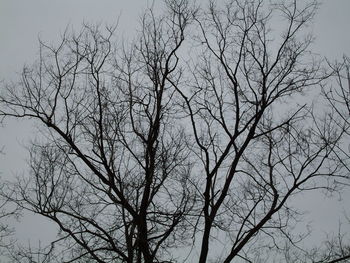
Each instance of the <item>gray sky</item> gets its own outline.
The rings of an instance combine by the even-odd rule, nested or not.
[[[135,0],[122,1],[120,0],[104,0],[100,1],[86,0],[0,0],[0,55],[1,59],[0,66],[0,78],[6,78],[14,72],[18,71],[23,63],[30,62],[34,59],[38,49],[38,37],[53,43],[56,43],[60,35],[69,24],[78,30],[82,22],[101,23],[113,24],[117,22],[120,15],[120,32],[129,32],[136,27],[138,21],[138,17],[147,1]]]
[[[51,43],[55,43],[68,24],[78,29],[83,21],[94,23],[110,24],[115,23],[120,15],[119,32],[122,36],[132,36],[138,23],[138,18],[142,11],[151,1],[141,0],[0,0],[0,80],[16,79],[16,72],[20,72],[24,63],[31,64],[34,60],[38,51],[38,36]],[[315,51],[330,59],[339,58],[344,54],[350,55],[350,36],[349,32],[350,20],[350,0],[324,0],[315,19],[313,30],[316,37],[315,46]],[[29,123],[19,124],[15,122],[9,122],[6,128],[0,130],[0,145],[5,145],[6,156],[0,156],[0,167],[3,177],[9,178],[14,175],[25,171],[25,151],[21,145],[31,136]],[[316,231],[322,233],[323,229],[334,229],[339,219],[334,215],[345,209],[350,210],[344,203],[338,202],[336,198],[330,201],[316,196],[302,201],[305,207],[311,206],[311,217],[316,223]],[[49,225],[33,217],[27,217],[24,222],[18,226],[17,236],[25,240],[31,237],[43,237],[39,229],[50,232]],[[318,209],[321,198],[322,208]],[[344,195],[350,197],[349,191]]]
[[[56,44],[65,28],[69,25],[78,30],[83,22],[109,24],[115,24],[118,20],[121,16],[119,31],[122,35],[128,35],[136,28],[139,16],[148,1],[132,0],[125,1],[117,0],[104,0],[100,1],[80,0],[0,0],[0,80],[15,80],[23,65],[33,63],[38,53],[38,37],[52,44]],[[21,122],[11,121],[6,123],[6,128],[0,130],[0,145],[4,145],[6,154],[0,157],[0,176],[10,179],[11,177],[24,174],[27,155],[23,146],[27,144],[28,139],[34,137],[32,127],[29,122]],[[36,243],[40,239],[46,239],[54,236],[55,230],[49,222],[41,217],[26,215],[21,223],[16,225],[16,237],[24,243],[30,241]]]
[[[120,31],[124,33],[132,33],[136,27],[138,22],[138,17],[144,7],[152,1],[142,0],[67,0],[0,0],[0,79],[8,79],[14,72],[18,72],[24,63],[30,63],[34,59],[37,52],[38,44],[38,36],[53,43],[57,40],[68,24],[78,29],[82,22],[85,21],[94,23],[98,22],[105,23],[115,23],[120,15]],[[348,27],[350,24],[350,0],[324,0],[315,21],[314,33],[317,37],[316,46],[320,53],[326,56],[332,57],[336,56],[339,57],[344,53],[350,53],[350,37],[348,33]]]

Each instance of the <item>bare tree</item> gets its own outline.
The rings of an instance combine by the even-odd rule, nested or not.
[[[349,135],[350,115],[350,60],[345,54],[341,62],[328,63],[333,72],[333,76],[335,80],[336,85],[326,86],[323,89],[323,94],[329,104],[334,121],[334,125],[338,126],[339,129],[343,130],[344,136],[343,136],[340,144],[336,146],[335,156],[342,165],[344,170],[343,174],[348,174],[350,165],[349,161],[350,153]],[[349,261],[350,255],[349,236],[342,230],[342,226],[340,223],[339,232],[335,235],[331,235],[324,243],[322,249],[317,249],[316,258],[319,258],[314,262],[342,262]],[[346,187],[350,186],[348,181],[339,181],[340,186]],[[349,225],[350,221],[349,217],[345,214],[345,225]]]
[[[1,198],[0,205],[0,255],[4,253],[4,249],[5,250],[10,246],[11,246],[13,242],[12,243],[11,237],[13,233],[13,229],[9,226],[9,222],[10,218],[14,218],[16,217],[18,213],[17,209],[12,206],[12,208],[7,206],[9,203],[7,199]],[[5,187],[1,184],[1,188]]]
[[[323,93],[335,115],[336,123],[339,128],[343,130],[345,134],[343,142],[339,148],[337,155],[338,159],[342,162],[345,169],[349,170],[349,158],[350,146],[348,142],[349,138],[350,117],[350,60],[346,55],[341,62],[337,62],[333,64],[329,63],[329,65],[333,71],[333,76],[335,77],[337,85],[323,88]]]
[[[347,179],[342,163],[337,156],[345,130],[338,125],[332,115],[314,113],[311,99],[298,104],[302,95],[317,91],[328,76],[309,51],[312,37],[304,32],[318,5],[312,2],[300,7],[296,1],[268,4],[258,1],[229,1],[222,7],[211,1],[207,7],[197,8],[184,1],[169,0],[163,15],[157,16],[149,9],[141,19],[141,30],[137,40],[132,43],[117,45],[115,27],[84,26],[78,34],[65,32],[60,43],[56,48],[40,42],[40,58],[34,66],[24,68],[19,82],[5,86],[0,97],[0,114],[5,117],[30,118],[42,126],[37,141],[32,144],[29,175],[12,185],[16,194],[12,199],[18,206],[44,216],[56,223],[60,230],[58,237],[38,261],[80,262],[175,262],[186,259],[179,251],[184,247],[201,263],[212,261],[229,262],[235,259],[250,262],[257,262],[273,251],[282,255],[290,245],[296,247],[304,236],[293,232],[293,228],[300,218],[298,211],[292,204],[293,196],[309,190],[334,189],[334,181]],[[282,27],[272,30],[276,16]]]
[[[17,219],[19,215],[19,211],[18,207],[17,207],[12,204],[10,204],[9,199],[5,196],[0,196],[0,255],[4,254],[8,248],[12,246],[14,241],[11,239],[13,234],[13,227],[10,226],[10,220]],[[5,184],[3,179],[0,184],[0,192],[3,192],[6,185]],[[1,148],[0,151],[0,158],[4,153],[3,148]]]

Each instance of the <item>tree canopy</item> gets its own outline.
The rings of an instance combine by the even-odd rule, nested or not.
[[[18,82],[2,85],[0,96],[0,115],[5,118],[27,118],[37,124],[39,132],[35,141],[31,143],[28,175],[11,183],[2,195],[22,209],[42,215],[56,224],[60,230],[55,241],[41,251],[24,250],[10,253],[15,262],[225,262],[265,262],[274,259],[280,262],[336,262],[350,257],[349,248],[339,234],[339,239],[326,241],[327,252],[303,249],[298,245],[307,234],[294,229],[301,218],[300,211],[293,204],[294,197],[311,190],[340,191],[349,184],[348,150],[344,147],[349,131],[349,60],[345,57],[343,63],[327,63],[312,53],[312,38],[307,28],[317,9],[317,2],[300,3],[296,1],[265,1],[233,0],[220,4],[213,2],[198,7],[189,1],[166,0],[164,13],[156,14],[153,9],[145,10],[136,39],[127,43],[118,37],[118,26],[85,25],[77,32],[67,30],[58,44],[54,46],[41,42],[38,60],[31,66],[24,66]],[[334,87],[328,84],[335,78],[339,81]]]

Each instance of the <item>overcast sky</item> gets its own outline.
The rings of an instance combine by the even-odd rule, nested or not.
[[[137,25],[139,16],[145,6],[149,5],[152,1],[142,0],[24,0],[0,0],[0,79],[8,79],[14,72],[19,71],[24,62],[28,63],[32,61],[38,49],[38,36],[45,40],[55,42],[68,24],[76,28],[80,26],[83,21],[95,23],[98,22],[111,24],[116,22],[119,16],[121,17],[119,31],[124,34],[133,32]],[[350,0],[324,0],[315,20],[314,32],[317,37],[316,47],[324,55],[329,57],[340,56],[344,53],[350,53],[350,37],[348,28],[350,24]]]
[[[132,36],[138,24],[139,16],[144,8],[152,1],[140,0],[0,0],[0,80],[16,79],[16,73],[20,72],[23,65],[32,63],[36,57],[38,50],[38,37],[55,44],[68,24],[78,30],[82,22],[114,24],[120,16],[119,33],[122,36]],[[313,30],[316,37],[314,51],[330,59],[339,58],[344,54],[350,55],[350,36],[349,32],[350,20],[350,0],[324,0],[315,19]],[[21,145],[29,135],[29,125],[11,123],[5,129],[0,129],[0,145],[5,145],[6,156],[0,156],[0,168],[4,177],[9,177],[24,171],[25,163],[25,151]],[[304,200],[305,204],[314,207],[312,211],[320,230],[331,224],[339,222],[335,214],[345,208],[343,203],[339,203],[335,200],[331,201],[322,200],[323,208],[316,210],[318,198],[314,198],[309,201]],[[38,233],[38,229],[28,227],[34,220],[29,218],[19,227],[17,235],[22,238],[27,238]],[[345,196],[350,196],[349,191]]]

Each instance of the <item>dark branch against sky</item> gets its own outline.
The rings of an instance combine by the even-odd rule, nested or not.
[[[31,1],[11,0],[0,0],[0,80],[14,79],[16,72],[20,71],[23,64],[32,63],[38,52],[38,41],[39,37],[50,43],[56,43],[67,26],[78,29],[83,22],[109,24],[116,24],[119,18],[118,34],[122,37],[132,37],[137,27],[139,20],[139,16],[145,7],[150,5],[152,1],[131,0],[127,1],[113,0],[94,1],[90,0],[67,0],[59,1],[35,0]],[[350,0],[324,0],[316,17],[312,29],[316,37],[314,45],[314,51],[330,59],[341,58],[342,54],[350,54],[350,36],[347,31],[350,24]],[[6,156],[1,156],[0,161],[2,176],[10,178],[14,173],[24,173],[26,155],[20,143],[24,141],[23,137],[31,137],[27,132],[31,128],[22,124],[10,123],[7,128],[1,130],[0,144],[5,146]],[[304,207],[312,205],[315,209],[311,211],[320,230],[327,228],[332,228],[331,224],[337,227],[338,219],[332,215],[340,213],[333,213],[328,211],[341,211],[348,208],[341,206],[336,200],[330,201],[323,201],[323,207],[317,210],[317,205],[320,199],[317,195],[307,201]],[[29,219],[19,228],[18,236],[25,239],[32,235],[36,232],[34,223],[37,219]],[[347,193],[344,198],[348,198],[350,193]],[[33,228],[28,228],[28,225],[33,225]]]

